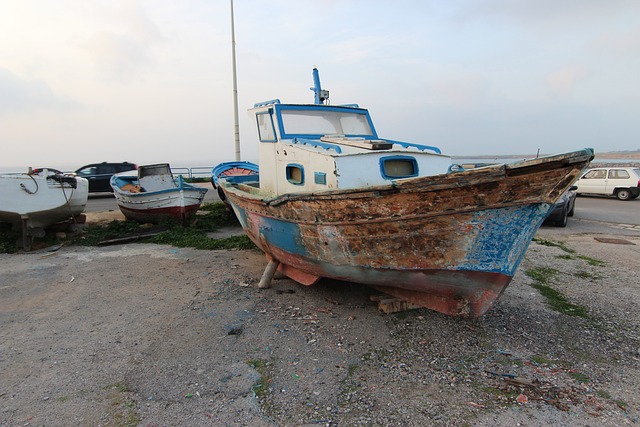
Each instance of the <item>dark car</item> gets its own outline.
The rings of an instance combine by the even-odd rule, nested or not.
[[[110,185],[110,180],[111,176],[117,173],[134,170],[137,170],[137,165],[132,163],[126,162],[114,163],[102,162],[83,166],[75,171],[76,175],[87,179],[89,183],[89,192],[114,192]]]
[[[550,210],[545,220],[545,224],[552,224],[559,227],[566,227],[568,217],[574,216],[577,192],[576,194],[577,186],[572,186],[562,195]]]

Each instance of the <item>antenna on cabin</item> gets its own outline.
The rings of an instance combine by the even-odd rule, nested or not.
[[[238,111],[238,94],[237,87],[236,64],[235,39],[234,17],[233,6],[233,0],[230,0],[231,10],[232,55],[232,63],[233,85],[234,114],[234,125],[235,147],[235,160],[239,162],[241,158],[240,151],[240,139],[239,134]]]
[[[319,77],[319,73],[316,67],[313,68],[313,73],[314,87],[310,88],[314,93],[314,104],[324,104],[324,101],[328,101],[329,97],[329,90],[322,90]]]

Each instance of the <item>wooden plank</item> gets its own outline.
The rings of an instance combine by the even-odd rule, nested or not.
[[[331,137],[322,137],[319,139],[323,142],[327,142],[342,145],[350,146],[372,150],[380,150],[391,149],[393,146],[393,144],[386,141],[380,140],[366,140],[363,138],[353,138]]]
[[[405,300],[388,296],[389,295],[371,295],[370,300],[378,303],[378,309],[386,314],[389,314],[414,309],[422,308],[422,307],[411,303]]]

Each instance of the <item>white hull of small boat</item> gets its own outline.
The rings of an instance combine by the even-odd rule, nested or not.
[[[83,212],[87,203],[88,193],[88,181],[84,178],[50,173],[46,169],[38,174],[20,173],[0,174],[0,221],[22,226],[23,230],[29,230],[42,229],[58,222],[66,220]]]
[[[114,175],[111,179],[111,183],[119,208],[128,219],[144,223],[157,223],[166,218],[172,218],[184,223],[194,216],[199,208],[208,189],[186,183],[181,176],[174,177],[168,164],[139,166],[137,175],[126,172]]]

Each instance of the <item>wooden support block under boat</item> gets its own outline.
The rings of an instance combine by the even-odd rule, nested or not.
[[[384,313],[389,314],[408,310],[417,309],[422,307],[411,303],[405,300],[386,295],[370,295],[370,300],[378,303],[378,309]]]

